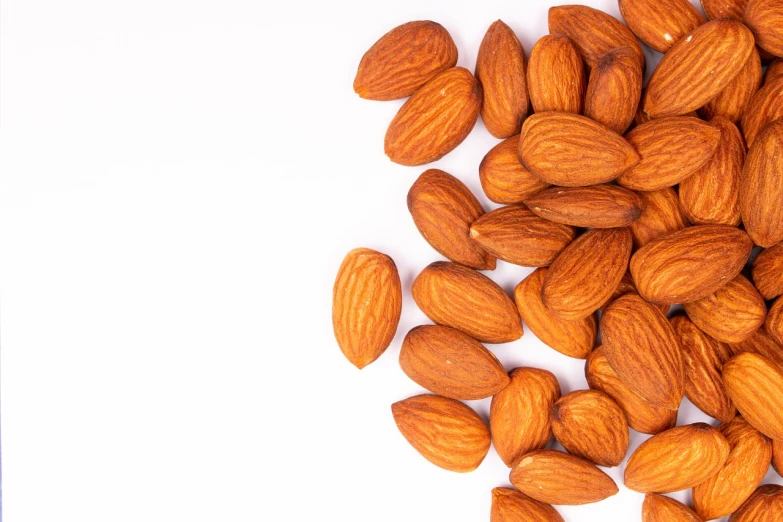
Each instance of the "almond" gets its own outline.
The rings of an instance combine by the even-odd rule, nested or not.
[[[773,441],[772,444],[773,451],[772,454],[772,465],[775,470],[779,475],[783,475],[783,441]]]
[[[458,57],[458,51],[448,31],[439,24],[431,21],[414,21],[396,27],[382,37],[362,57],[354,82],[354,91],[363,98],[374,100],[392,100],[407,97],[439,73],[456,65]]]
[[[561,35],[547,35],[538,40],[531,52],[529,66],[527,72],[530,98],[534,112],[558,111],[579,114],[583,112],[585,90],[587,81],[583,62],[576,48],[568,37]]]
[[[522,122],[527,115],[528,105],[528,97],[526,81],[525,52],[519,40],[511,29],[502,20],[497,20],[489,28],[483,39],[478,52],[475,74],[483,89],[483,103],[481,109],[481,117],[488,131],[497,138],[506,138],[520,132]]]
[[[389,256],[370,249],[360,248],[349,252],[342,262],[334,284],[332,317],[335,337],[340,348],[347,359],[358,368],[361,369],[376,360],[387,348],[395,335],[401,314],[402,298],[401,282],[395,263]]]
[[[495,257],[488,253],[470,238],[470,224],[485,213],[478,200],[462,182],[453,176],[441,170],[429,169],[422,174],[410,188],[407,198],[407,205],[416,226],[426,241],[437,251],[445,257],[453,261],[473,268],[493,270],[496,266]]]
[[[678,408],[684,393],[684,376],[682,356],[677,338],[669,322],[660,311],[637,295],[629,294],[619,298],[604,310],[600,325],[605,355],[612,367],[623,382],[643,399],[656,406],[673,410]]]
[[[724,18],[729,18],[742,21],[745,8],[749,0],[701,0],[701,5],[709,20],[714,20]]]
[[[767,248],[783,241],[783,121],[776,121],[767,125],[757,136],[747,155],[740,186],[740,204],[743,223],[748,234],[757,245]]]
[[[507,262],[523,266],[549,266],[557,256],[574,238],[576,233],[573,227],[552,222],[538,216],[524,206],[507,206],[491,211],[473,222],[470,229],[470,236],[474,242],[487,251]]]
[[[586,117],[568,113],[547,112],[535,114],[527,119],[523,125],[520,141],[519,156],[522,163],[527,169],[548,183],[570,187],[587,186],[611,181],[639,162],[639,156],[630,144],[619,135]]]
[[[769,84],[775,81],[780,78],[783,78],[783,59],[779,58],[768,65],[767,70],[764,76],[764,85]]]
[[[400,365],[405,374],[418,384],[436,394],[459,400],[475,400],[489,397],[501,391],[510,381],[503,366],[492,353],[475,340],[463,333],[448,327],[433,325],[424,325],[412,329],[407,335],[403,343],[399,358]]]
[[[426,459],[436,465],[449,471],[462,472],[472,471],[478,467],[488,452],[490,445],[490,435],[486,425],[472,409],[458,401],[434,395],[419,395],[393,404],[391,408],[397,427],[409,443]]]
[[[629,443],[629,432],[625,414],[615,401],[601,391],[587,390],[578,390],[565,395],[553,405],[551,416],[552,429],[555,437],[569,453],[602,466],[618,466],[625,457]]]
[[[567,320],[577,320],[585,318],[597,310],[610,296],[619,283],[627,269],[632,246],[632,238],[629,228],[616,228],[612,229],[593,229],[585,233],[566,247],[555,260],[546,274],[542,290],[542,299],[548,310],[557,317]]]
[[[727,393],[745,419],[755,428],[774,440],[783,440],[783,377],[783,373],[772,363],[762,356],[752,353],[741,353],[728,361],[723,367],[723,381]]]
[[[571,321],[560,319],[549,311],[544,304],[541,297],[543,284],[547,272],[547,268],[540,268],[529,275],[517,285],[514,294],[515,301],[520,314],[532,333],[548,346],[567,356],[580,359],[586,358],[591,352],[595,344],[597,329],[596,321],[594,315],[589,315],[581,320]]]
[[[534,213],[550,221],[585,228],[611,228],[628,226],[639,218],[643,209],[643,202],[640,196],[629,190],[613,185],[596,185],[588,187],[580,187],[566,188],[556,187],[544,190],[528,198],[525,203]]]
[[[754,284],[761,294],[766,299],[772,299],[783,294],[783,242],[759,252],[753,263],[752,276]]]
[[[639,103],[636,113],[634,117],[634,122],[636,126],[641,125],[648,122],[653,119],[644,111],[643,103]],[[691,111],[681,115],[684,116],[694,117],[698,118],[699,114],[695,111]],[[646,89],[642,89],[641,96],[641,100],[644,100],[646,93]]]
[[[693,489],[693,500],[696,511],[707,521],[729,515],[742,505],[761,482],[767,472],[772,454],[772,442],[749,424],[740,416],[730,422],[722,424],[718,429],[725,436],[730,448],[728,459],[720,471]]]
[[[642,507],[642,522],[704,522],[702,518],[692,510],[683,504],[671,498],[649,492],[645,497]]]
[[[388,127],[385,138],[385,152],[393,162],[408,166],[416,166],[436,161],[457,147],[467,136],[474,126],[478,117],[482,99],[481,86],[469,71],[460,67],[453,67],[442,72],[430,80],[413,94],[400,109]]]
[[[772,338],[776,340],[779,344],[783,344],[783,299],[778,298],[770,308],[765,324],[765,328]]]
[[[499,488],[492,489],[492,504],[490,516],[490,522],[564,522],[564,520],[552,506],[535,500],[511,488]]]
[[[759,90],[762,80],[762,68],[761,61],[758,51],[754,48],[749,59],[734,79],[714,98],[699,110],[700,115],[708,120],[720,115],[735,123],[739,121],[754,94]]]
[[[660,236],[686,228],[688,223],[680,208],[677,193],[671,188],[665,188],[661,190],[649,192],[643,192],[639,194],[643,201],[644,209],[639,219],[630,225],[634,240],[634,245],[637,249],[642,247]]]
[[[686,178],[704,165],[713,155],[719,143],[721,135],[721,129],[693,117],[674,117],[654,120],[636,127],[626,135],[626,139],[636,150],[642,159],[637,164],[617,178],[617,182],[622,186],[635,190],[652,191],[675,185]]]
[[[443,262],[434,262],[424,269],[412,283],[412,295],[417,305],[433,322],[460,330],[479,341],[489,343],[501,343],[510,342],[521,337],[523,332],[520,317],[512,300],[499,286],[490,279],[476,271],[458,264]]]
[[[489,200],[499,204],[512,204],[521,203],[528,197],[550,186],[536,175],[528,171],[518,159],[519,135],[515,135],[494,146],[483,158],[479,167],[479,176],[483,191]]]
[[[662,59],[649,80],[645,98],[643,102],[645,112],[652,118],[681,115],[699,108],[703,106],[727,87],[730,82],[737,76],[749,58],[754,47],[753,35],[741,22],[723,19],[709,22],[699,27],[675,43]]]
[[[561,505],[580,505],[600,501],[614,495],[619,491],[613,480],[596,466],[577,457],[553,450],[538,450],[523,456],[515,465],[510,474],[510,482],[524,494],[542,502]]]
[[[778,78],[768,82],[753,95],[744,112],[741,123],[742,130],[748,147],[752,146],[755,139],[758,134],[764,126],[773,121],[783,119],[783,104],[779,102],[783,97],[783,78]]]
[[[778,57],[783,57],[783,0],[750,0],[747,5],[744,14],[744,22],[752,31],[755,37],[757,45],[771,54]]]
[[[770,484],[760,486],[742,506],[729,518],[729,522],[776,522],[783,519],[783,486]]]
[[[642,68],[635,51],[630,47],[622,47],[609,51],[601,57],[591,71],[585,96],[585,104],[584,115],[604,125],[618,134],[623,134],[633,121],[640,101],[643,76]]]
[[[550,371],[534,368],[515,368],[509,374],[511,380],[508,386],[496,394],[492,399],[490,409],[490,425],[493,444],[498,454],[506,465],[510,467],[521,457],[531,451],[545,448],[552,436],[549,412],[554,403],[561,395],[560,386],[555,376]]]
[[[783,346],[779,345],[765,329],[760,328],[746,340],[740,343],[732,344],[729,345],[734,355],[738,355],[747,352],[756,354],[762,356],[775,366],[783,373]]]
[[[691,227],[662,236],[642,247],[631,257],[630,270],[640,295],[651,302],[664,304],[689,303],[714,293],[738,275],[744,266],[752,248],[752,242],[746,233],[736,228],[724,225],[700,225]]]
[[[602,310],[609,306],[612,302],[623,295],[632,294],[639,295],[633,282],[633,278],[629,272],[626,272],[610,298],[601,306]],[[669,305],[657,305],[653,305],[660,310],[665,316],[669,310]]]
[[[661,53],[666,53],[672,46],[676,42],[705,22],[704,18],[692,4],[686,0],[619,0],[619,6],[621,14],[631,31],[641,40],[655,50]]]

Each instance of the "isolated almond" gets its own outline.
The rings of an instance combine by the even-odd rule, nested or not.
[[[747,155],[740,186],[740,204],[743,223],[748,234],[757,245],[767,248],[783,241],[783,121],[776,121],[767,125],[757,136]]]
[[[746,340],[740,343],[732,344],[729,345],[734,355],[738,355],[747,352],[759,355],[766,359],[775,366],[783,373],[783,347],[774,340],[764,328],[760,328]]]
[[[486,425],[472,409],[458,401],[434,395],[419,395],[393,404],[391,408],[397,426],[405,438],[421,455],[434,464],[449,471],[468,472],[477,468],[486,456],[490,446],[490,435]]]
[[[684,394],[684,372],[681,351],[678,340],[668,320],[659,310],[636,295],[629,294],[619,298],[604,310],[600,325],[604,352],[610,364],[622,381],[638,395],[653,405],[674,410],[678,408]]]
[[[764,76],[764,83],[765,85],[773,82],[780,78],[783,78],[783,58],[778,58],[768,65],[767,70]]]
[[[523,125],[519,146],[519,157],[525,167],[548,183],[571,187],[587,186],[611,181],[639,162],[639,155],[625,139],[602,125],[582,116],[568,113],[552,112],[533,114]]]
[[[762,356],[752,353],[741,353],[728,361],[723,367],[723,380],[726,391],[743,417],[755,428],[774,440],[783,440],[783,374],[774,364]]]
[[[615,289],[612,295],[601,307],[603,310],[618,298],[624,295],[631,294],[639,295],[633,282],[633,278],[629,272],[626,272],[618,285]],[[660,310],[665,316],[669,310],[669,305],[657,305],[653,305]]]
[[[529,89],[530,101],[535,112],[558,111],[579,114],[583,112],[585,91],[587,82],[584,64],[576,48],[567,36],[559,35],[545,35],[536,43],[531,52],[529,66],[527,72],[527,81]]]
[[[511,488],[499,488],[492,489],[492,503],[490,517],[490,522],[564,522],[564,520],[552,506],[535,500]]]
[[[687,489],[702,483],[721,469],[729,456],[729,445],[725,437],[716,429],[704,423],[696,423],[670,429],[654,436],[641,444],[628,460],[625,471],[625,485],[631,490],[644,493],[666,493]]]
[[[688,224],[679,204],[677,193],[671,188],[666,188],[656,191],[639,193],[643,201],[644,209],[639,219],[632,223],[630,227],[633,235],[635,248],[640,248],[657,238],[672,232],[686,228]]]
[[[465,185],[455,177],[441,170],[429,169],[422,174],[410,188],[407,198],[407,205],[416,226],[426,241],[437,251],[450,260],[476,269],[491,270],[496,266],[495,257],[483,249],[470,238],[470,224],[485,213],[480,203]]]
[[[729,445],[729,456],[721,471],[693,488],[693,501],[696,511],[707,521],[730,515],[751,495],[767,473],[772,455],[772,442],[739,416],[730,422],[722,424],[718,429],[726,438]]]
[[[742,506],[729,518],[729,522],[777,522],[783,519],[783,487],[773,484],[761,485]]]
[[[636,193],[618,186],[604,184],[587,187],[575,187],[569,188],[555,187],[541,191],[527,199],[525,203],[534,213],[550,221],[585,228],[612,228],[628,226],[639,218],[643,209],[643,201]]]
[[[783,344],[783,299],[778,298],[770,308],[765,324],[765,328],[772,338],[776,340],[779,344]]]
[[[632,247],[631,231],[627,228],[592,229],[575,240],[564,249],[552,264],[546,274],[542,290],[542,299],[548,310],[559,318],[573,321],[585,318],[597,310],[612,294],[627,269]]]
[[[761,294],[766,299],[772,299],[783,294],[783,241],[760,252],[756,257],[753,263],[752,276],[754,284]]]
[[[642,507],[642,522],[704,522],[704,520],[695,512],[683,504],[671,498],[649,492],[645,497]]]
[[[506,206],[492,211],[474,221],[470,228],[470,236],[475,243],[488,252],[507,262],[523,266],[549,266],[557,256],[574,238],[576,233],[573,227],[552,222],[538,216],[524,206]]]
[[[638,38],[655,50],[661,53],[666,53],[672,45],[702,24],[706,22],[696,8],[687,0],[619,0],[619,6],[621,14],[631,30]]]
[[[684,309],[692,321],[704,332],[719,341],[730,343],[738,343],[744,341],[763,324],[767,313],[766,306],[763,298],[748,279],[740,274],[727,284],[712,294],[693,302],[684,304]]]
[[[751,147],[756,137],[764,126],[773,121],[783,119],[783,103],[779,103],[783,96],[783,78],[778,78],[768,82],[752,97],[743,114],[741,125],[744,136],[748,147]]]
[[[645,112],[652,118],[682,115],[703,106],[727,87],[730,82],[738,75],[753,51],[754,41],[752,33],[740,22],[726,19],[712,21],[702,25],[675,43],[662,59],[648,82],[645,98],[643,102]]]
[[[506,387],[510,381],[503,366],[492,353],[475,340],[460,331],[445,326],[426,325],[416,327],[409,332],[403,342],[399,358],[400,365],[405,374],[415,382],[433,393],[458,400],[475,400],[490,397]]]
[[[614,495],[619,491],[613,480],[596,466],[579,458],[562,452],[551,450],[538,450],[523,456],[514,466],[510,474],[510,481],[521,492],[539,501],[559,505],[581,505],[600,501]]]
[[[382,37],[363,55],[354,82],[354,91],[363,98],[374,100],[393,100],[409,96],[421,86],[441,72],[455,66],[458,58],[458,51],[448,31],[439,24],[431,21],[414,21],[396,27]]]
[[[375,361],[387,348],[395,335],[401,314],[402,298],[401,282],[395,263],[389,256],[370,249],[360,248],[349,252],[342,262],[334,284],[332,316],[335,337],[340,348],[347,359],[360,369]]]
[[[475,124],[478,117],[482,99],[481,86],[469,71],[460,67],[453,67],[438,74],[415,92],[400,109],[388,127],[385,138],[385,152],[393,162],[408,166],[416,166],[436,161],[457,147],[467,136]]]
[[[604,125],[618,134],[623,134],[633,121],[640,101],[643,76],[642,68],[635,50],[628,46],[610,50],[602,56],[591,70],[585,96],[584,115]]]
[[[712,157],[719,143],[721,135],[720,129],[696,118],[683,116],[652,120],[633,129],[625,137],[640,155],[641,161],[617,178],[619,184],[632,190],[652,191],[676,185],[700,168]]]
[[[519,140],[519,134],[506,139],[491,149],[483,158],[479,167],[479,178],[484,192],[488,199],[498,204],[512,204],[521,203],[528,197],[550,186],[536,175],[528,171],[521,163],[518,158]]]
[[[413,282],[411,291],[414,300],[418,306],[433,322],[460,330],[479,341],[489,343],[501,343],[510,342],[521,337],[523,332],[520,317],[512,300],[495,282],[476,271],[458,264],[445,262],[434,262],[424,269]]]
[[[481,117],[488,131],[497,138],[505,138],[519,133],[522,122],[527,115],[528,105],[528,96],[526,83],[525,52],[519,40],[511,29],[502,20],[498,20],[489,27],[479,48],[476,66],[475,75],[483,87],[483,103],[481,109]]]
[[[701,5],[709,20],[714,20],[724,18],[729,18],[741,21],[743,17],[745,8],[749,0],[701,0]]]
[[[714,98],[698,111],[707,121],[717,116],[722,116],[735,123],[739,122],[752,97],[760,89],[762,78],[762,68],[761,61],[758,51],[754,48],[749,59],[735,78]]]
[[[498,454],[505,464],[510,467],[522,456],[532,451],[545,448],[552,436],[549,412],[554,403],[561,395],[560,386],[555,376],[550,371],[534,368],[515,368],[509,374],[511,380],[508,386],[496,394],[492,399],[490,409],[490,425],[493,444]]]
[[[744,22],[753,32],[758,46],[775,56],[779,57],[783,57],[783,0],[750,0],[747,5],[744,14]]]
[[[691,227],[659,237],[638,250],[631,258],[630,269],[639,294],[650,302],[668,304],[692,302],[714,293],[738,275],[744,266],[752,248],[752,242],[746,233],[736,228],[724,225],[700,225]]]

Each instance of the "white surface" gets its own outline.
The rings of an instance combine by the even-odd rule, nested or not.
[[[5,0],[1,19],[0,288],[2,295],[2,424],[4,503],[6,521],[287,521],[331,519],[346,521],[487,521],[491,487],[507,484],[507,471],[493,450],[478,471],[464,476],[443,471],[422,460],[397,432],[388,406],[422,390],[400,372],[396,358],[404,332],[425,320],[407,295],[396,342],[379,361],[360,372],[343,359],[332,337],[330,317],[332,281],[343,255],[356,245],[388,252],[397,261],[406,291],[417,271],[438,257],[417,233],[404,204],[408,187],[424,169],[395,166],[382,153],[385,128],[401,103],[361,101],[352,91],[353,74],[364,51],[387,30],[407,20],[434,19],[450,30],[460,50],[459,64],[472,70],[480,40],[490,23],[500,17],[517,31],[527,51],[546,31],[546,8],[559,2],[494,1],[297,2],[165,0],[109,1]],[[583,363],[557,354],[527,332],[520,342],[492,348],[508,367],[533,364],[556,372],[565,392],[585,387]],[[490,209],[478,183],[477,164],[495,141],[479,123],[467,142],[435,165],[463,179]],[[600,504],[559,510],[568,521],[639,521],[642,496],[621,488],[621,494]],[[492,276],[509,291],[529,270],[502,264]],[[691,407],[682,408],[681,423],[703,418]],[[615,1],[586,2],[617,14]],[[486,416],[489,401],[473,404]],[[608,471],[620,483],[622,467]],[[633,433],[633,448],[644,438]]]

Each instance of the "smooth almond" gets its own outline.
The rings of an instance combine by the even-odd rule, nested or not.
[[[774,364],[762,356],[751,353],[741,353],[728,361],[723,367],[723,380],[726,391],[743,417],[755,428],[774,440],[783,440],[783,374]]]
[[[688,507],[674,499],[653,493],[648,493],[642,505],[642,522],[705,522],[700,516]]]
[[[701,5],[709,20],[714,20],[724,18],[728,18],[742,21],[745,8],[749,0],[701,0]]]
[[[783,241],[783,121],[775,121],[764,127],[751,146],[746,159],[740,186],[740,205],[743,223],[748,234],[757,245],[767,248]]]
[[[618,134],[623,134],[633,121],[640,101],[643,77],[642,68],[635,51],[630,47],[622,47],[609,51],[599,59],[595,66],[591,70],[585,96],[584,115],[604,125]]]
[[[479,167],[479,177],[482,188],[488,199],[499,204],[511,204],[522,203],[525,199],[550,186],[536,175],[528,171],[521,163],[518,158],[519,140],[519,134],[506,139],[492,148],[483,158]]]
[[[748,148],[752,145],[762,128],[772,121],[783,119],[783,105],[780,101],[783,97],[783,78],[779,78],[768,82],[752,97],[745,110],[742,117],[741,126]]]
[[[783,344],[783,299],[777,299],[770,309],[765,323],[765,327],[770,336],[780,344]]]
[[[722,116],[735,123],[739,122],[745,110],[753,96],[760,88],[762,81],[762,63],[758,52],[755,48],[745,65],[734,79],[714,98],[698,111],[703,118],[709,120],[717,116]]]
[[[634,192],[614,185],[596,185],[588,187],[574,187],[570,188],[556,187],[544,190],[527,199],[525,203],[534,213],[550,221],[585,228],[612,228],[628,226],[639,218],[643,209],[643,202],[640,196]]]
[[[747,352],[759,355],[766,359],[778,368],[783,373],[783,347],[775,341],[764,328],[760,328],[747,339],[743,342],[729,345],[734,355],[738,355]]]
[[[671,188],[666,188],[656,191],[639,193],[643,203],[644,209],[639,219],[632,223],[630,227],[633,235],[635,248],[640,248],[661,236],[686,228],[688,223],[679,205],[677,193]]]
[[[535,500],[511,488],[493,488],[492,493],[492,503],[490,515],[490,522],[564,522],[564,520],[552,506]]]
[[[778,57],[783,57],[783,0],[750,0],[747,5],[745,10],[743,19],[745,23],[752,31],[755,37],[757,45],[771,54]]]
[[[742,506],[729,518],[729,522],[777,522],[783,519],[783,487],[773,484],[761,485]]]
[[[760,252],[756,257],[753,263],[752,274],[754,285],[765,299],[772,299],[783,294],[783,241]]]
[[[619,6],[621,14],[631,30],[638,38],[655,50],[661,53],[666,53],[673,44],[702,24],[706,22],[696,8],[687,0],[619,0]]]
[[[585,91],[587,82],[584,64],[576,48],[567,36],[559,35],[545,35],[536,43],[531,52],[529,66],[527,72],[527,80],[529,88],[530,101],[535,112],[558,111],[579,114],[583,112]]]

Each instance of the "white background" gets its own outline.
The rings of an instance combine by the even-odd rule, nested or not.
[[[394,166],[383,154],[384,130],[402,102],[369,102],[352,93],[353,74],[364,51],[389,29],[408,20],[434,19],[450,30],[460,51],[459,64],[471,70],[485,29],[499,17],[516,30],[527,50],[546,32],[546,12],[555,1],[270,2],[243,0],[4,0],[1,19],[0,288],[2,295],[2,430],[3,498],[6,521],[287,521],[332,519],[350,521],[488,521],[491,487],[507,484],[507,470],[492,450],[478,471],[462,476],[426,463],[397,433],[389,404],[422,391],[400,371],[397,362],[400,341],[409,328],[426,321],[407,295],[397,338],[384,356],[360,373],[342,357],[331,333],[331,287],[341,259],[349,249],[363,245],[390,253],[398,264],[406,291],[417,272],[438,257],[417,233],[405,205],[406,190],[424,169]],[[533,364],[555,372],[565,392],[586,387],[582,362],[561,356],[526,333],[521,341],[491,348],[508,367]],[[490,209],[478,183],[477,164],[495,141],[479,123],[464,145],[435,165],[461,178]],[[642,496],[621,488],[620,494],[600,504],[559,510],[569,521],[639,521]],[[492,276],[510,291],[530,270],[501,263]],[[704,418],[690,406],[682,407],[680,423]],[[615,1],[587,1],[617,15]],[[489,401],[472,404],[486,416]],[[621,484],[621,468],[608,471]],[[633,432],[632,449],[644,438]]]

